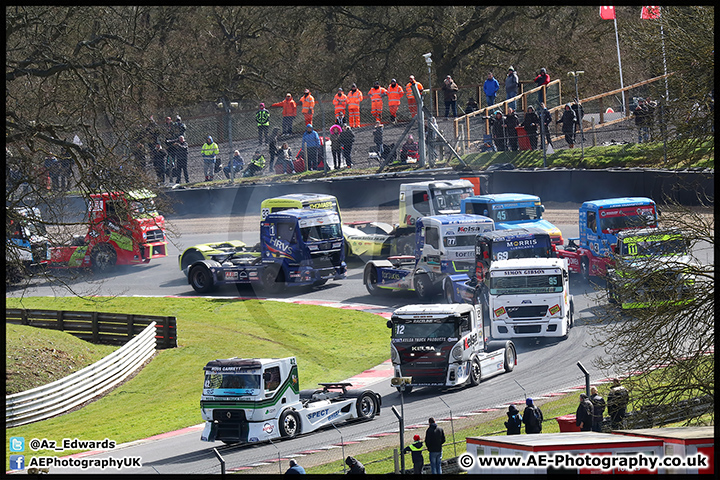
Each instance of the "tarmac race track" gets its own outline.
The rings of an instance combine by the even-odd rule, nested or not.
[[[306,467],[324,461],[335,460],[341,469],[340,433],[344,442],[345,456],[387,445],[396,445],[398,423],[390,408],[395,405],[400,409],[400,395],[389,384],[391,369],[385,364],[376,369],[362,373],[354,381],[365,385],[382,395],[382,414],[369,422],[338,425],[339,432],[331,428],[289,440],[247,447],[227,446],[219,442],[212,444],[200,441],[201,429],[193,426],[184,430],[121,446],[111,451],[79,454],[83,458],[125,457],[142,456],[142,467],[118,470],[80,469],[52,469],[57,473],[104,473],[219,474],[221,468],[211,448],[216,447],[225,460],[227,470],[246,470],[250,473],[279,473],[277,458],[287,459],[297,454],[305,455],[297,461]],[[522,402],[527,395],[542,403],[541,396],[584,386],[584,377],[576,364],[579,360],[591,372],[591,381],[595,383],[612,376],[618,372],[601,372],[593,366],[593,359],[603,354],[601,349],[589,347],[588,321],[592,319],[597,295],[592,286],[573,274],[570,285],[575,305],[575,327],[565,341],[517,341],[518,359],[515,371],[486,380],[478,386],[445,391],[422,388],[405,397],[404,408],[408,441],[414,433],[424,434],[427,418],[448,419],[452,411],[455,430],[479,415],[503,415],[509,403]],[[66,280],[80,294],[144,296],[149,295],[196,296],[178,266],[178,254],[185,248],[195,244],[228,239],[240,239],[251,245],[258,241],[257,216],[238,219],[168,219],[173,232],[168,257],[140,266],[119,267],[113,272],[99,277],[84,272],[76,278],[68,273]],[[377,321],[386,322],[385,317],[397,307],[418,302],[413,293],[399,293],[371,298],[362,283],[363,262],[351,260],[347,280],[329,283],[317,289],[292,290],[280,296],[281,300],[363,309],[380,314]],[[557,208],[548,207],[545,217],[560,228],[565,238],[578,235],[576,204]],[[57,285],[40,283],[25,290],[7,290],[6,296],[70,295],[67,290]],[[394,208],[386,212],[380,210],[343,212],[343,221],[366,219],[393,222]],[[239,296],[235,287],[230,286],[213,293],[214,297]],[[442,422],[448,441],[452,441],[451,423]],[[250,287],[239,291],[242,296],[255,297]],[[349,349],[361,346],[357,338],[350,342]],[[457,446],[458,454],[466,451],[462,442]],[[341,381],[346,379],[328,377],[327,381]],[[287,469],[287,460],[282,460],[282,470]],[[439,394],[449,407],[437,399]],[[198,408],[198,425],[202,422]]]

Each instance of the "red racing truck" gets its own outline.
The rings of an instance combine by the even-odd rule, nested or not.
[[[563,248],[557,248],[557,258],[567,258],[569,271],[575,273],[581,273],[588,281],[590,276],[606,276],[608,266],[612,263],[612,246],[616,244],[618,232],[631,229],[648,228],[656,228],[658,224],[658,215],[655,203],[652,199],[644,197],[624,197],[583,202],[579,210],[579,238],[570,238],[567,245]]]
[[[125,193],[119,192],[92,194],[88,205],[88,233],[84,236],[76,236],[70,246],[52,246],[49,266],[55,268],[91,268],[96,271],[105,271],[116,265],[125,265],[147,263],[154,258],[161,258],[167,256],[167,244],[164,225],[164,217],[157,212],[153,199],[157,195],[145,190]]]

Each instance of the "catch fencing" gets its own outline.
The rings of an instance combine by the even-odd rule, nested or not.
[[[97,362],[64,378],[46,385],[12,395],[6,396],[6,427],[13,427],[36,422],[64,413],[93,399],[114,388],[121,383],[154,355],[156,344],[155,338],[156,328],[155,322],[151,322],[145,329],[119,349]]]

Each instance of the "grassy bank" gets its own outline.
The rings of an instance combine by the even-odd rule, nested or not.
[[[175,316],[177,320],[178,348],[158,351],[152,361],[136,376],[107,395],[77,411],[40,422],[6,430],[6,437],[45,438],[59,440],[63,438],[98,439],[108,438],[122,443],[201,423],[198,401],[203,379],[202,367],[211,359],[234,357],[274,357],[297,356],[301,388],[311,388],[319,382],[341,381],[387,360],[387,329],[384,318],[368,313],[324,307],[299,305],[268,301],[184,298],[106,298],[91,300],[76,298],[33,297],[21,299],[6,298],[8,307],[65,310],[118,312]],[[49,335],[51,341],[65,334],[33,328],[38,335]],[[46,451],[36,455],[68,455]],[[7,355],[15,355],[8,346]]]

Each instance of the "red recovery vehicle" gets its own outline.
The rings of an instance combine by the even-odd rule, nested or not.
[[[152,259],[167,256],[167,244],[164,225],[165,218],[157,212],[153,199],[155,194],[144,190],[125,193],[119,192],[92,194],[88,205],[88,217],[89,227],[86,236],[76,236],[70,246],[62,246],[52,247],[49,266],[55,268],[92,268],[97,271],[105,271],[114,266],[147,263]]]

